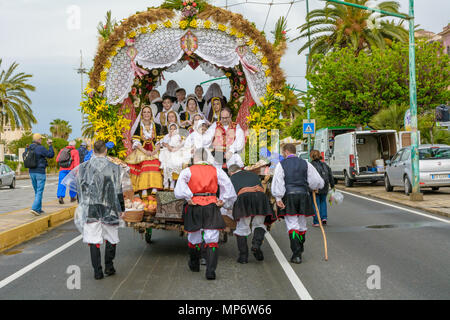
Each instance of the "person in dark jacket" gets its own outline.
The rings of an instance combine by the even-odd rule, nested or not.
[[[325,162],[322,162],[322,156],[318,150],[311,150],[310,155],[311,163],[318,172],[324,181],[324,187],[317,192],[316,199],[318,208],[321,219],[323,225],[327,225],[327,195],[330,188],[333,189],[335,188],[334,180],[331,169]],[[313,222],[312,227],[319,227],[319,222],[316,213],[313,218]]]
[[[89,151],[88,151],[86,142],[82,142],[79,148],[77,149],[79,153],[80,163],[82,163],[86,160],[84,160]]]
[[[37,167],[29,169],[29,173],[35,194],[35,198],[31,209],[31,213],[36,216],[40,215],[45,212],[42,209],[42,198],[44,190],[46,179],[46,168],[48,165],[47,158],[53,158],[55,154],[53,148],[52,144],[52,140],[47,140],[49,147],[48,151],[42,144],[42,136],[38,133],[33,134],[33,142],[25,151],[24,155],[29,149],[35,152]]]

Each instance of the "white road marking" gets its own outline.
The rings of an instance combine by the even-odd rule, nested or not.
[[[68,248],[77,242],[82,239],[82,235],[77,236],[77,237],[56,249],[43,257],[28,265],[10,276],[0,281],[0,289],[17,279],[51,258],[64,250]]]
[[[350,195],[356,197],[374,202],[388,206],[401,210],[413,213],[419,215],[423,216],[440,221],[446,223],[450,223],[450,220],[437,217],[427,214],[410,209],[405,208],[391,204],[381,201],[362,196],[358,195],[339,189],[342,193],[345,193]]]
[[[313,299],[307,290],[290,264],[287,260],[277,244],[270,234],[266,232],[265,236],[281,266],[286,274],[291,283],[301,300],[313,300]]]

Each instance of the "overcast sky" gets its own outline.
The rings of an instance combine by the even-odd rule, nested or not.
[[[125,18],[138,11],[144,11],[147,7],[160,5],[163,0],[135,0],[129,1],[105,0],[0,0],[0,58],[3,58],[2,69],[15,61],[20,64],[19,71],[34,74],[31,82],[37,90],[29,95],[33,101],[32,108],[39,123],[33,127],[33,132],[49,133],[49,124],[53,119],[60,118],[69,121],[73,128],[72,139],[81,136],[81,115],[79,108],[81,89],[81,79],[75,70],[80,64],[80,50],[83,51],[85,65],[90,69],[96,51],[97,41],[96,27],[99,21],[103,21],[107,10],[112,10],[112,16],[118,20]],[[274,41],[270,33],[279,17],[288,15],[288,37],[293,38],[299,34],[295,28],[305,22],[306,8],[305,0],[292,5],[291,10],[289,4],[272,5],[268,16],[269,6],[258,4],[235,4],[247,2],[243,0],[215,0],[210,2],[217,6],[230,5],[229,10],[243,14],[249,21],[254,22],[259,30],[264,29],[270,41]],[[424,29],[438,33],[450,22],[450,0],[415,0],[416,24],[420,24]],[[300,89],[305,89],[305,55],[297,56],[297,50],[302,46],[303,41],[288,43],[288,49],[280,64],[287,76],[287,81]],[[166,73],[166,80],[174,79],[190,93],[196,84],[211,78],[198,69],[194,71],[188,67],[177,73]],[[317,0],[309,0],[310,10],[323,7],[325,1]],[[80,14],[79,26],[71,18],[73,14],[73,8],[79,8]],[[399,0],[402,12],[407,13],[409,0]],[[292,0],[273,0],[274,4],[290,2]],[[270,3],[272,0],[250,0],[248,1]],[[222,81],[224,91],[228,93],[227,82]],[[83,87],[88,82],[85,75]]]

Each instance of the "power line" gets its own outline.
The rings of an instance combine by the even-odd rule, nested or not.
[[[270,12],[273,4],[273,0],[272,1],[270,4],[269,9],[267,13],[263,28],[263,32],[265,29],[265,28]]]
[[[290,5],[292,6],[293,4],[305,1],[306,0],[294,0],[296,1],[284,2],[273,2],[273,1],[268,3],[268,2],[249,1],[241,2],[233,4],[226,4],[226,6],[217,6],[223,8],[228,8],[240,5],[247,4],[267,5],[269,6],[278,5]]]

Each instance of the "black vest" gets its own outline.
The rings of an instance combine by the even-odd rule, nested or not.
[[[238,193],[242,188],[249,187],[253,187],[258,185],[262,187],[260,179],[258,175],[252,172],[243,170],[233,174],[230,178],[230,179],[234,187],[236,193]]]
[[[308,166],[306,161],[297,157],[298,156],[294,156],[285,159],[280,162],[282,167],[284,171],[284,177],[286,192],[286,194],[296,192],[301,192],[308,193],[308,183],[307,178]]]

